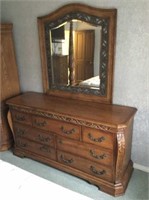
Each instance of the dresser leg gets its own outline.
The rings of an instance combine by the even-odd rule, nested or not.
[[[87,183],[91,185],[94,183],[89,182],[91,181],[86,180]]]
[[[98,187],[98,190],[102,191],[101,187],[100,186],[96,186]]]
[[[20,149],[14,148],[13,150],[13,154],[21,158],[22,158],[26,157],[22,151]]]

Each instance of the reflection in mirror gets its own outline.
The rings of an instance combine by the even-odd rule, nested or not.
[[[47,60],[48,76],[49,88],[52,90],[58,90],[69,91],[77,93],[81,93],[105,96],[107,92],[107,80],[108,54],[109,48],[108,44],[109,30],[109,18],[104,18],[98,17],[83,13],[75,12],[77,13],[70,13],[54,22],[49,22],[45,24],[45,36],[46,46]],[[65,31],[67,35],[66,38],[67,43],[65,47],[66,52],[65,56],[61,55],[63,50],[62,49],[62,45],[65,44]],[[98,40],[97,45],[99,49],[95,52],[95,39],[97,38]],[[95,64],[95,53],[98,58],[100,63]],[[62,32],[62,37],[58,35]],[[99,36],[95,38],[95,34]],[[58,63],[63,63],[62,66]],[[95,73],[96,78],[93,78]],[[55,34],[53,33],[58,32]]]
[[[101,26],[94,26],[90,24],[80,20],[73,19],[49,30],[50,43],[51,47],[51,65],[52,81],[52,85],[61,85],[68,86],[85,87],[93,89],[99,89],[100,87],[99,67],[100,63],[100,57],[101,35]]]

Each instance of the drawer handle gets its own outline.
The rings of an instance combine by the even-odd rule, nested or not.
[[[63,142],[60,138],[58,141],[59,144],[63,144]]]
[[[19,147],[25,148],[29,145],[26,143],[24,143],[19,140],[19,141],[16,142],[16,145]]]
[[[17,121],[25,121],[25,116],[21,115],[17,115],[16,113],[15,118]]]
[[[36,120],[34,120],[34,124],[39,127],[43,127],[48,123],[46,121],[40,122]]]
[[[93,141],[95,142],[99,142],[99,143],[105,140],[105,136],[104,138],[103,136],[98,138],[94,138],[91,134],[92,133],[88,133],[88,138]]]
[[[106,158],[106,155],[104,154],[100,155],[96,155],[94,151],[92,150],[90,150],[90,155],[95,158],[99,160],[102,159]]]
[[[47,142],[51,140],[51,138],[47,137],[45,137],[39,134],[38,136],[38,140],[42,142]]]
[[[25,130],[24,130],[17,128],[16,133],[17,136],[21,136],[25,134],[26,133]]]
[[[73,159],[65,159],[62,154],[60,157],[61,161],[62,161],[66,164],[70,164],[73,163]]]
[[[40,147],[40,149],[42,152],[46,152],[51,153],[50,148],[47,146],[44,145]]]
[[[65,130],[65,129],[62,125],[61,128],[60,128],[63,133],[69,135],[69,134],[73,134],[75,131],[75,129],[73,128],[70,130]]]
[[[105,170],[99,171],[96,170],[94,166],[90,166],[90,170],[95,174],[98,175],[102,175],[106,173],[106,171]]]

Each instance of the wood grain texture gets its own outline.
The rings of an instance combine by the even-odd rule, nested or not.
[[[98,186],[103,191],[114,196],[118,196],[124,194],[133,169],[131,158],[131,144],[133,120],[136,110],[135,108],[117,105],[102,104],[93,102],[87,102],[76,100],[57,97],[33,92],[28,92],[13,98],[7,101],[11,111],[14,129],[15,141],[14,153],[21,157],[25,156],[37,160],[84,179]]]
[[[49,112],[54,115],[59,114],[59,116],[66,116],[71,118],[71,117],[75,119],[76,118],[83,121],[85,119],[87,122],[101,124],[101,129],[105,130],[106,132],[106,126],[108,132],[110,128],[125,128],[128,121],[135,113],[138,110],[135,108],[126,106],[101,104],[100,103],[90,102],[78,101],[70,99],[57,97],[53,96],[49,96],[45,94],[33,92],[28,92],[21,95],[19,95],[19,96],[7,101],[8,105],[19,107],[20,105],[22,109],[26,109],[26,113],[28,111],[27,108],[34,109],[33,112],[40,112],[44,111],[44,113],[49,113]]]
[[[0,57],[1,62],[0,69],[1,74],[0,85],[0,92],[1,90],[0,99],[1,107],[0,132],[0,151],[2,151],[6,150],[12,146],[13,140],[12,134],[9,127],[7,120],[7,118],[8,106],[6,106],[5,101],[9,98],[15,96],[20,93],[20,89],[19,82],[17,66],[16,62],[14,46],[13,41],[13,36],[12,31],[13,25],[11,24],[0,24],[0,33],[1,37],[0,44],[0,52],[1,50]]]

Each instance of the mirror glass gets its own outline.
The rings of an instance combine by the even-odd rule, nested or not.
[[[99,74],[100,58],[101,34],[101,26],[97,26],[97,27],[83,21],[74,19],[68,22],[62,24],[49,30],[50,43],[51,47],[51,63],[52,85],[80,87],[88,88],[93,89],[100,89],[100,78]],[[72,55],[73,75],[72,80],[70,80],[71,76],[71,71],[69,63],[69,60]],[[70,47],[73,50],[70,54]],[[73,43],[69,42],[71,37],[72,42]]]
[[[46,34],[45,32],[48,71],[49,85],[49,89],[55,89],[81,93],[98,95],[105,96],[106,94],[108,56],[108,39],[109,27],[108,25],[109,19],[92,16],[82,13],[71,13],[64,16],[56,21],[45,24]]]

